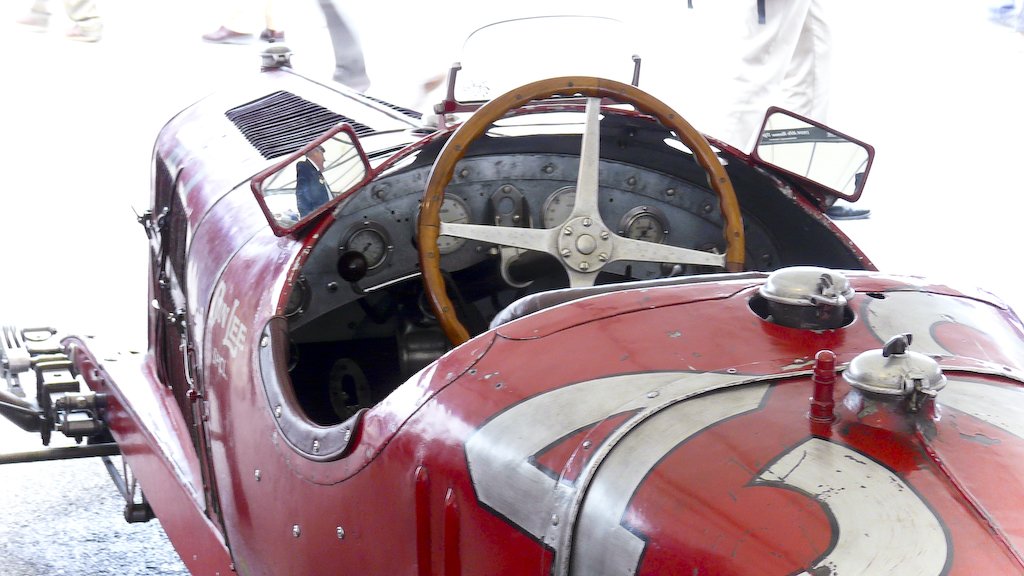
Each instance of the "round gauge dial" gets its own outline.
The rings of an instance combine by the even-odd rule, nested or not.
[[[630,210],[623,218],[620,224],[620,235],[632,239],[656,243],[662,243],[668,232],[665,216],[657,209],[642,206]]]
[[[542,223],[545,228],[553,228],[562,224],[567,221],[573,210],[575,202],[575,186],[566,186],[555,191],[546,199],[542,209]]]
[[[440,220],[445,223],[462,223],[466,224],[470,223],[470,211],[468,206],[464,200],[460,197],[448,194],[445,197],[440,210]],[[449,254],[460,248],[466,243],[466,239],[450,236],[443,235],[438,237],[438,249],[441,255]]]
[[[384,263],[391,249],[391,246],[386,233],[382,227],[374,223],[367,222],[351,233],[345,243],[344,250],[360,252],[367,259],[367,268],[372,271]]]

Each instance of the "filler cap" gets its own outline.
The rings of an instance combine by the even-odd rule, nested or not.
[[[823,330],[839,328],[847,321],[848,303],[855,293],[848,280],[841,272],[820,267],[804,266],[796,266],[781,269],[770,274],[765,283],[759,290],[759,295],[767,301],[770,314],[770,320],[778,324],[798,329]]]
[[[837,271],[819,267],[805,266],[796,266],[781,269],[771,274],[760,290],[761,295],[771,302],[802,306],[814,306],[822,304],[843,307],[854,294],[854,291],[845,275]]]
[[[945,387],[947,381],[937,362],[931,357],[908,350],[912,338],[912,334],[902,334],[891,338],[882,349],[864,352],[855,358],[843,374],[843,378],[853,387],[869,393],[893,397],[905,397],[909,399],[911,410],[915,412],[926,398],[934,397],[938,391]]]

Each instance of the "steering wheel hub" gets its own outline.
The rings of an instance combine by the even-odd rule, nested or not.
[[[595,222],[593,218],[584,216],[571,219],[562,225],[561,232],[558,237],[558,251],[568,268],[581,272],[597,272],[604,264],[610,260],[613,244],[611,234],[601,222]]]

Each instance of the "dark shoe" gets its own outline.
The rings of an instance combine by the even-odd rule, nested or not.
[[[213,32],[202,35],[202,39],[207,42],[229,44],[241,44],[248,43],[252,38],[252,34],[237,32],[222,26]]]
[[[280,42],[284,41],[284,32],[275,30],[265,29],[260,33],[259,38],[261,41],[273,43],[274,42]]]
[[[865,219],[870,216],[870,209],[862,209],[844,206],[833,205],[824,212],[830,218],[834,220],[846,220]]]

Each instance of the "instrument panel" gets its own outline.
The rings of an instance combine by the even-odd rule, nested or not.
[[[338,207],[335,221],[311,253],[301,272],[312,294],[305,314],[291,320],[298,325],[372,292],[419,275],[415,224],[431,166],[421,166],[382,177]],[[458,164],[440,212],[444,222],[542,228],[553,228],[565,222],[574,208],[578,157],[550,154],[469,157]],[[602,159],[599,172],[599,211],[608,228],[625,237],[707,251],[725,250],[717,197],[708,189],[674,177],[633,165]],[[491,259],[506,258],[497,245],[442,235],[438,240],[443,269],[453,274]],[[683,269],[670,263],[620,262],[607,263],[601,270],[630,279],[651,279],[674,274],[712,271]],[[770,262],[777,256],[762,226],[748,225],[747,242],[752,262]],[[366,260],[367,274],[353,286],[339,278],[339,254],[349,251],[360,252]]]

